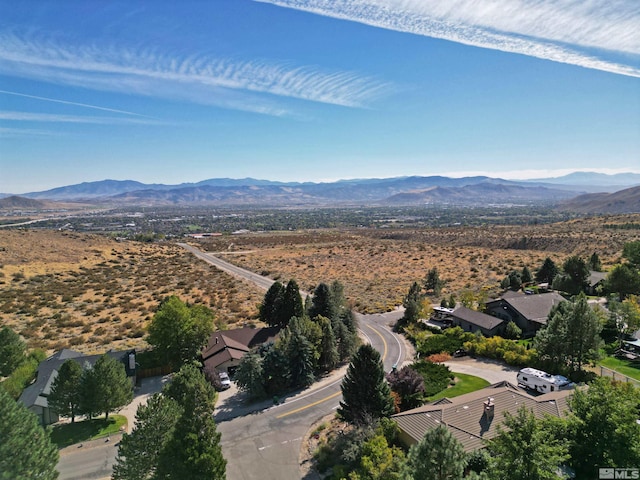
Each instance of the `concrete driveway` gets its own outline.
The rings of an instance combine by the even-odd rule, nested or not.
[[[507,381],[517,386],[517,377],[520,367],[513,367],[497,361],[488,359],[478,359],[470,357],[461,357],[445,362],[452,372],[457,372],[476,376],[485,379],[491,384],[497,383],[503,381]]]

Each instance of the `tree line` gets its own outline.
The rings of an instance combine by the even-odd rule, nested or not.
[[[259,308],[260,319],[271,326],[277,326],[281,328],[279,336],[275,342],[264,345],[245,355],[241,361],[235,374],[236,383],[253,398],[262,398],[266,396],[276,396],[292,389],[303,388],[312,384],[318,374],[330,371],[351,357],[358,345],[357,322],[352,312],[347,305],[342,284],[336,280],[330,285],[321,282],[304,304],[296,281],[292,279],[285,285],[276,281],[267,291]]]

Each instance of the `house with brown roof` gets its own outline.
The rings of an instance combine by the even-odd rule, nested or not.
[[[493,438],[497,435],[496,427],[502,423],[506,412],[515,415],[520,407],[524,406],[533,412],[537,418],[541,418],[546,415],[563,416],[568,412],[568,401],[573,392],[572,390],[557,391],[538,396],[534,396],[507,382],[500,382],[477,391],[450,399],[444,398],[426,405],[391,416],[400,429],[400,439],[405,445],[410,446],[419,442],[427,431],[440,425],[446,426],[457,440],[462,444],[465,451],[469,452],[483,448],[484,442]]]
[[[485,337],[497,335],[502,333],[506,324],[505,320],[461,306],[454,310],[450,315],[453,325],[461,327],[465,331],[474,333],[479,330]]]
[[[512,320],[522,331],[525,337],[534,335],[542,326],[546,325],[549,313],[553,307],[566,300],[566,299],[556,292],[528,295],[513,292],[515,293],[505,294],[500,298],[486,303],[486,312],[491,315],[503,320],[507,323]]]
[[[223,371],[232,374],[239,364],[244,355],[257,346],[272,342],[276,339],[281,327],[251,328],[246,327],[238,329],[219,331],[214,332],[211,336],[206,347],[202,350],[202,358],[205,369],[214,369],[218,371]]]

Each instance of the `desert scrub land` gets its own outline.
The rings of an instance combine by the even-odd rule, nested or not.
[[[583,218],[559,223],[539,225],[496,225],[473,227],[445,227],[414,229],[351,229],[283,232],[214,237],[193,243],[206,250],[218,253],[237,265],[282,281],[295,278],[303,290],[312,291],[318,283],[339,280],[345,285],[345,292],[353,307],[364,313],[388,311],[401,303],[412,282],[423,280],[429,269],[436,267],[446,283],[441,295],[458,294],[464,290],[483,291],[489,296],[498,294],[500,281],[513,269],[520,270],[526,265],[534,273],[548,256],[559,265],[570,255],[579,255],[586,259],[596,251],[606,268],[618,262],[624,243],[638,239],[639,230],[615,228],[627,224],[639,224],[640,214]]]
[[[164,296],[176,295],[186,302],[204,304],[214,311],[219,328],[232,327],[255,318],[263,293],[251,284],[244,283],[196,259],[182,248],[170,243],[156,244],[117,241],[105,236],[45,230],[0,230],[0,326],[8,325],[23,336],[31,347],[43,348],[48,351],[69,348],[88,353],[144,346],[145,327]]]

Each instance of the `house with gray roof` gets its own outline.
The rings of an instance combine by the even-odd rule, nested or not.
[[[22,393],[18,401],[24,404],[28,409],[36,414],[41,424],[45,426],[59,421],[59,415],[49,407],[47,399],[54,381],[62,364],[69,359],[76,361],[84,368],[91,368],[102,355],[87,355],[68,349],[64,349],[43,360],[38,366],[35,379]],[[135,361],[135,349],[125,351],[108,351],[106,354],[123,363],[127,376],[135,383],[136,366]]]
[[[529,295],[516,293],[506,294],[500,298],[486,303],[486,312],[491,315],[503,320],[507,323],[512,320],[522,331],[524,337],[533,336],[542,326],[546,325],[549,314],[553,307],[566,300],[566,299],[556,292]]]
[[[460,327],[467,332],[473,332],[480,331],[486,337],[497,335],[502,333],[506,324],[505,320],[461,306],[454,310],[450,315],[453,325]]]
[[[444,425],[462,445],[465,451],[469,452],[483,448],[486,441],[498,435],[496,427],[502,423],[506,412],[515,415],[520,407],[524,406],[530,410],[539,418],[548,415],[560,417],[566,415],[569,409],[568,402],[573,390],[557,391],[538,396],[534,396],[507,382],[500,382],[476,391],[450,399],[446,398],[391,416],[400,429],[399,439],[406,445],[410,446],[419,442],[428,430]]]

